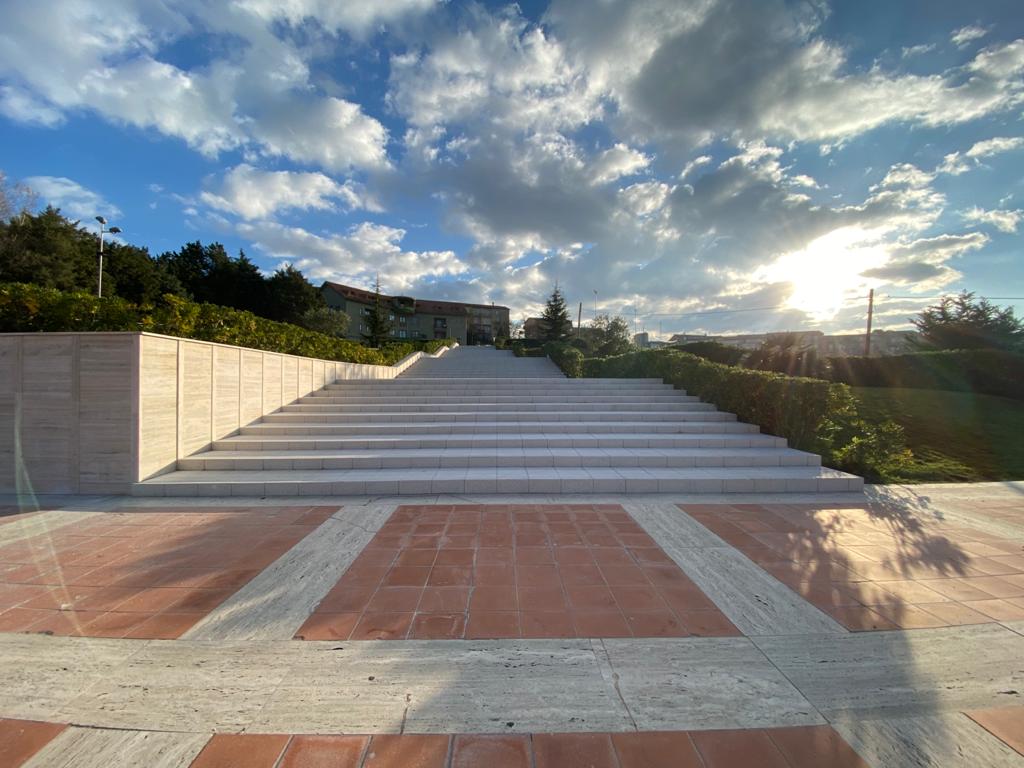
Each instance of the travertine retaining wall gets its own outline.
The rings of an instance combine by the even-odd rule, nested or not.
[[[424,355],[416,352],[393,366],[341,363],[146,333],[0,333],[0,492],[39,493],[129,493],[131,484],[173,469],[178,459],[193,453],[313,391],[337,380],[393,378]]]

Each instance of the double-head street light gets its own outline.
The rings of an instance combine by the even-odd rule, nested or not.
[[[120,228],[115,226],[105,229],[107,222],[105,218],[100,215],[95,217],[99,224],[99,258],[98,281],[98,297],[102,297],[103,258],[104,248],[104,235],[106,231],[112,234],[118,234],[121,232]]]

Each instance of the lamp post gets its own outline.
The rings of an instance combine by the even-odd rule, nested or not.
[[[115,226],[105,230],[107,222],[105,218],[100,215],[95,217],[99,224],[99,255],[98,278],[98,289],[97,293],[98,297],[102,298],[103,259],[104,248],[104,233],[117,234],[121,232],[120,228]]]

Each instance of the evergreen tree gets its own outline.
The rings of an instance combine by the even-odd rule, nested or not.
[[[389,318],[389,311],[383,300],[380,290],[380,282],[378,274],[375,284],[375,292],[374,304],[369,315],[365,316],[366,331],[361,336],[373,347],[380,347],[390,339],[392,324]]]
[[[547,302],[541,320],[541,328],[544,341],[563,341],[571,335],[572,329],[572,324],[564,296],[556,283],[554,290]]]
[[[1009,307],[1001,309],[983,298],[975,301],[973,293],[964,291],[955,297],[943,297],[938,303],[926,309],[916,318],[910,318],[920,334],[919,345],[931,349],[974,349],[983,348],[1013,351],[1024,351],[1024,321],[1015,317],[1013,309]]]
[[[320,290],[309,282],[299,270],[289,264],[275,272],[266,282],[268,297],[266,311],[258,313],[274,320],[301,325],[301,319],[307,311],[325,306],[326,302]]]

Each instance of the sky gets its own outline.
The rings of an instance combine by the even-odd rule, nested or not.
[[[816,329],[852,333],[864,329],[868,290],[875,289],[875,328],[901,328],[936,296],[965,289],[1024,310],[1024,13],[1018,0],[998,1],[562,0],[507,5],[436,0],[226,0],[52,0],[39,4],[7,0],[0,35],[0,169],[87,226],[100,214],[155,255],[196,239],[242,250],[267,272],[291,262],[310,276],[370,288],[378,274],[385,293],[506,305],[515,320],[537,314],[556,283],[586,320],[598,312],[618,314],[653,335]]]

